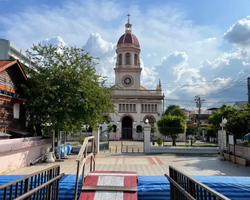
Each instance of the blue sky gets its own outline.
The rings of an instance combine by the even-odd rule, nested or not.
[[[0,0],[0,38],[8,39],[20,48],[26,49],[42,40],[60,36],[59,40],[54,38],[53,41],[59,41],[64,40],[67,44],[83,47],[92,54],[101,58],[97,71],[107,77],[110,84],[114,82],[114,73],[110,73],[113,69],[115,62],[115,45],[119,38],[124,32],[127,12],[131,14],[131,22],[133,26],[133,33],[138,37],[141,46],[142,80],[142,85],[149,89],[154,88],[160,78],[166,98],[191,100],[197,94],[204,95],[208,102],[212,102],[219,106],[221,102],[247,100],[246,83],[239,78],[250,75],[250,59],[249,55],[250,39],[250,19],[246,16],[250,15],[250,0],[237,1],[233,0],[212,0],[208,1],[194,0],[115,0],[87,0],[83,1],[79,0],[64,1],[60,0],[42,0],[38,1],[32,0]],[[223,91],[216,95],[214,91]],[[208,107],[213,105],[213,103],[207,103]]]

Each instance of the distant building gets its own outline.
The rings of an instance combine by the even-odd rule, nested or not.
[[[198,124],[200,118],[200,120],[201,124],[205,125],[203,124],[208,124],[208,119],[211,114],[200,114],[200,117],[199,114],[190,114],[190,118],[191,124]]]
[[[232,106],[237,109],[242,109],[247,107],[248,102],[246,101],[237,101],[239,102],[234,102],[236,103]]]
[[[214,108],[211,108],[207,109],[207,111],[208,113],[206,114],[212,114],[213,111],[218,111],[220,109],[218,108],[212,107]]]

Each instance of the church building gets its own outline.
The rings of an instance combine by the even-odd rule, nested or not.
[[[116,113],[110,113],[111,123],[114,132],[109,133],[109,140],[116,140],[124,139],[133,140],[139,140],[143,139],[142,131],[143,124],[147,121],[156,128],[157,126],[156,122],[160,119],[162,112],[162,102],[164,98],[162,91],[160,80],[155,90],[148,90],[141,85],[141,73],[142,69],[140,63],[140,53],[141,51],[139,41],[136,36],[132,32],[132,25],[129,20],[130,15],[128,15],[128,21],[125,25],[125,32],[118,40],[116,51],[117,56],[115,68],[114,67],[115,75],[115,83],[118,87],[115,92],[113,99],[115,105]],[[154,133],[156,138],[158,134]]]

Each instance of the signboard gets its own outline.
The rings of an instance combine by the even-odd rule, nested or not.
[[[229,143],[230,145],[234,145],[234,136],[233,135],[229,135]]]

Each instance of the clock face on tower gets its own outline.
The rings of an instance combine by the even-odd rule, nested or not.
[[[129,86],[132,85],[132,77],[128,76],[125,76],[123,79],[123,83],[125,86]]]

